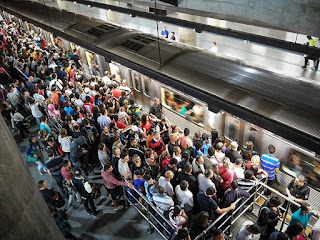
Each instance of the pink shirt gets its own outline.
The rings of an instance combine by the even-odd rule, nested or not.
[[[222,184],[222,188],[225,192],[229,187],[231,182],[236,179],[235,173],[232,170],[228,168],[229,169],[224,168],[222,163],[220,163],[219,166],[219,174],[222,178],[224,182]]]
[[[120,181],[116,179],[113,173],[104,171],[104,169],[101,170],[101,175],[104,181],[104,184],[107,189],[113,189],[117,186],[127,186],[127,183],[123,181]]]

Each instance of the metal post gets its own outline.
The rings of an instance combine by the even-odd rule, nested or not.
[[[124,200],[124,204],[125,208],[128,208],[128,202],[126,193],[125,186],[123,186],[123,192]]]
[[[282,223],[279,231],[281,232],[285,223],[286,217],[288,213],[289,208],[291,204],[290,200],[289,202],[288,200],[288,204],[286,208],[285,214],[284,214]]]
[[[147,204],[147,213],[149,225],[147,232],[150,234],[154,232],[154,228],[152,227],[151,222],[152,218],[151,220],[151,215],[150,211],[149,204]]]

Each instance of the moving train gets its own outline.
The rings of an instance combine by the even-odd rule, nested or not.
[[[181,129],[188,127],[192,133],[198,130],[202,132],[209,132],[213,129],[217,130],[220,136],[224,136],[227,143],[236,139],[242,147],[248,140],[254,142],[254,148],[260,155],[267,152],[268,144],[276,145],[276,155],[281,161],[281,173],[278,180],[282,183],[288,183],[296,174],[303,173],[307,178],[309,183],[312,187],[310,202],[312,206],[320,207],[316,199],[320,196],[319,190],[320,174],[320,161],[318,157],[319,137],[318,115],[320,104],[312,104],[318,101],[318,97],[312,94],[315,90],[310,87],[310,96],[305,96],[305,102],[299,102],[299,96],[290,96],[290,89],[286,93],[281,90],[286,97],[276,101],[276,96],[281,94],[275,89],[268,89],[263,93],[256,93],[264,87],[265,81],[272,79],[289,79],[268,72],[246,66],[234,60],[219,58],[209,53],[187,45],[159,40],[153,36],[129,29],[65,12],[52,9],[41,5],[31,8],[23,3],[9,4],[5,7],[0,2],[0,8],[7,10],[1,14],[7,18],[13,17],[8,12],[15,12],[21,25],[28,29],[32,28],[35,33],[43,32],[47,41],[66,51],[76,49],[85,65],[85,72],[92,61],[96,61],[102,74],[107,70],[121,80],[126,79],[133,92],[135,101],[147,112],[155,96],[160,98],[166,115],[170,122],[178,124]],[[286,124],[286,119],[279,117],[279,113],[285,116],[299,115],[299,117],[290,119],[290,123]],[[44,7],[51,18],[50,24],[44,14]],[[161,74],[152,74],[145,69],[150,69]],[[245,87],[250,87],[250,91]],[[291,107],[296,104],[296,108]]]

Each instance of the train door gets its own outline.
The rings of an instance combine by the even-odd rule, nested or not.
[[[240,128],[240,120],[230,115],[226,115],[225,124],[225,129],[224,133],[226,142],[228,145],[231,141],[235,140],[239,140]]]
[[[245,147],[246,142],[249,141],[253,142],[254,146],[254,150],[258,152],[260,154],[262,154],[262,150],[260,145],[262,138],[262,132],[259,128],[254,125],[247,123],[244,128],[244,134],[243,143],[243,147]]]
[[[144,97],[142,85],[142,75],[139,73],[135,71],[131,71],[131,80],[133,85],[134,93],[135,102],[143,106],[143,101]]]

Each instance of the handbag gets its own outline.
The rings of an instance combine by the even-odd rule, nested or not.
[[[92,192],[91,194],[93,199],[98,199],[101,195],[101,189],[100,191],[101,185],[99,184],[94,183],[92,187]]]
[[[28,156],[28,162],[37,162],[38,160],[39,159],[33,156],[33,155],[37,155],[38,153],[34,151],[29,152],[32,154],[32,156]]]

